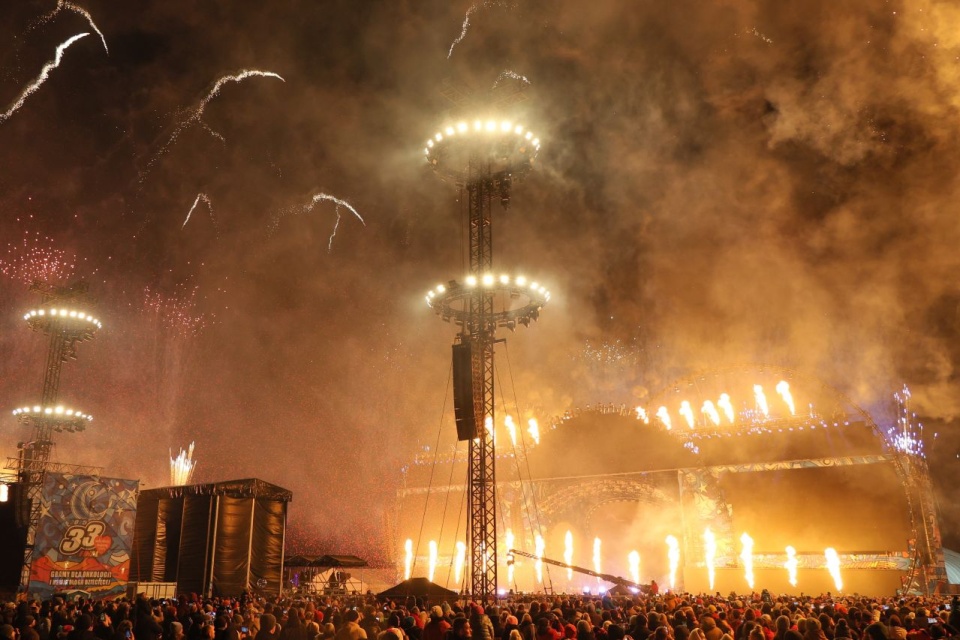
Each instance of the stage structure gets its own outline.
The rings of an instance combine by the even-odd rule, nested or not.
[[[83,431],[93,419],[89,414],[60,402],[60,379],[63,362],[77,359],[77,347],[80,343],[91,340],[102,326],[100,320],[91,313],[94,302],[89,293],[87,283],[80,281],[64,286],[35,282],[29,289],[41,296],[40,304],[22,316],[31,329],[47,336],[48,348],[40,401],[18,408],[13,412],[20,423],[33,428],[32,441],[18,444],[19,453],[17,458],[8,460],[7,466],[16,470],[20,487],[18,496],[27,503],[23,511],[27,516],[21,585],[26,588],[30,580],[32,559],[40,518],[45,474],[52,470],[83,474],[99,472],[96,468],[67,465],[54,465],[50,460],[54,433]]]
[[[470,270],[463,281],[452,280],[427,292],[427,304],[444,320],[460,327],[453,350],[455,412],[459,440],[469,440],[467,497],[469,593],[478,600],[496,596],[498,555],[497,538],[496,454],[494,439],[488,426],[494,422],[494,348],[497,328],[515,329],[518,324],[527,325],[538,318],[541,309],[550,297],[544,286],[521,275],[508,275],[494,267],[493,252],[492,215],[495,202],[508,206],[512,184],[532,170],[541,142],[526,124],[502,116],[505,105],[523,99],[518,83],[517,88],[503,87],[500,94],[489,98],[486,105],[470,104],[459,96],[454,111],[426,143],[423,155],[438,176],[457,185],[461,203],[466,203]]]
[[[302,556],[298,555],[285,559],[284,566],[287,591],[299,594],[320,595],[339,597],[348,595],[365,593],[363,574],[363,569],[369,566],[366,561],[356,556],[344,555]]]
[[[131,580],[143,583],[177,583],[177,593],[197,593],[222,596],[240,596],[244,591],[266,596],[278,596],[281,590],[287,505],[293,497],[290,491],[256,478],[224,482],[160,488],[141,492],[138,504],[134,538]]]
[[[870,595],[942,592],[947,584],[938,521],[924,454],[922,428],[908,408],[909,392],[897,393],[896,417],[883,427],[848,398],[815,377],[783,368],[748,366],[708,372],[676,381],[642,405],[604,404],[572,410],[552,419],[542,414],[540,438],[525,449],[502,447],[497,456],[502,471],[497,481],[501,541],[511,530],[515,548],[529,553],[535,550],[535,533],[541,533],[545,543],[543,558],[564,558],[566,532],[573,538],[570,564],[590,567],[600,573],[631,577],[628,555],[635,550],[641,559],[638,583],[656,579],[663,590],[670,587],[666,536],[676,537],[680,556],[673,587],[698,592],[768,590],[777,593],[857,592]],[[469,461],[458,451],[421,453],[407,469],[399,497],[397,532],[400,539],[418,536],[423,512],[427,513],[421,538],[438,540],[440,585],[455,555],[455,532],[464,529],[455,502],[464,485],[430,485],[429,476],[458,478]],[[510,589],[531,592],[547,589],[534,578],[534,562],[518,556]],[[554,587],[569,594],[612,587],[593,578],[553,576]],[[746,532],[754,539],[752,563],[756,581],[754,590],[746,583],[741,537]],[[705,532],[708,526],[715,537],[715,585],[710,589]],[[837,550],[843,586],[839,589],[826,568],[825,549]],[[601,569],[591,562],[591,542],[602,537]],[[796,585],[788,581],[789,546],[797,567]],[[536,500],[537,523],[531,521],[529,501]],[[503,442],[509,443],[503,423],[495,425]]]

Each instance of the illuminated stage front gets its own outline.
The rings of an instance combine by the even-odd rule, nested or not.
[[[885,431],[834,391],[795,376],[790,380],[806,409],[792,412],[775,394],[759,403],[753,385],[773,391],[784,372],[749,372],[726,372],[675,384],[646,408],[602,406],[570,413],[513,442],[499,417],[497,423],[498,530],[501,540],[501,590],[575,592],[612,586],[559,567],[544,567],[538,583],[532,560],[517,557],[509,584],[505,553],[508,531],[515,536],[514,548],[534,553],[539,533],[545,557],[631,579],[630,552],[640,553],[639,581],[655,580],[667,589],[671,582],[666,537],[675,536],[680,556],[673,588],[696,592],[749,592],[746,565],[752,562],[754,589],[782,593],[841,591],[885,595],[904,587],[930,592],[943,578],[942,551],[922,452],[906,425]],[[420,540],[414,575],[427,575],[429,540],[437,541],[435,582],[456,589],[455,547],[465,539],[463,505],[466,462],[463,447],[437,454],[425,452],[406,470],[396,525],[400,550],[405,539]],[[729,412],[709,411],[707,399],[746,388],[746,399],[727,398]],[[715,538],[713,589],[710,583],[705,536],[708,527]],[[837,550],[842,588],[827,568],[827,548]],[[752,555],[743,558],[743,533],[753,539]],[[788,546],[796,563],[795,586],[790,582]],[[600,540],[599,558],[594,557],[595,538]]]

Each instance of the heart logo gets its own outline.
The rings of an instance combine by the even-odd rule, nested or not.
[[[109,550],[112,545],[112,538],[107,535],[96,536],[94,543],[94,547],[98,556],[105,554]]]

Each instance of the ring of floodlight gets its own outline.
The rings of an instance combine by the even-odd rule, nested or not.
[[[33,330],[44,332],[49,332],[55,323],[58,329],[76,333],[80,339],[88,339],[92,337],[94,332],[102,328],[102,324],[100,320],[82,310],[64,308],[43,308],[30,310],[23,316]]]
[[[449,123],[441,128],[425,142],[424,153],[426,160],[437,173],[450,178],[461,179],[467,176],[472,168],[479,164],[484,171],[492,174],[503,173],[522,175],[531,169],[540,148],[540,139],[523,125],[507,120],[475,119]]]
[[[514,308],[492,313],[491,318],[497,327],[515,328],[517,324],[528,325],[539,318],[540,309],[550,300],[550,292],[536,281],[530,281],[522,276],[512,277],[508,275],[495,276],[488,274],[481,277],[470,275],[462,283],[454,280],[430,290],[425,297],[428,306],[443,320],[464,326],[469,320],[469,300],[478,290],[507,296],[511,298],[526,298],[525,304]]]
[[[51,425],[55,431],[65,431],[70,432],[83,430],[87,424],[93,420],[92,416],[77,410],[59,405],[51,406],[34,405],[15,409],[12,413],[21,423],[28,424],[46,423]]]

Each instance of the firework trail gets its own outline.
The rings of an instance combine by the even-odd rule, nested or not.
[[[316,204],[322,201],[327,201],[335,203],[335,212],[337,217],[331,234],[328,241],[328,253],[332,252],[332,244],[337,234],[341,219],[341,207],[346,207],[365,227],[365,221],[353,206],[344,200],[328,194],[321,193],[313,196],[310,203],[306,204],[300,209],[300,213],[308,213],[314,208]],[[280,219],[285,215],[295,213],[296,209],[288,209],[275,216],[273,222],[271,231],[275,232],[279,224]]]
[[[285,82],[281,76],[271,71],[253,70],[243,70],[236,74],[224,76],[217,80],[209,92],[203,97],[195,108],[189,111],[187,116],[178,122],[170,136],[149,161],[146,168],[140,173],[140,180],[141,184],[163,154],[165,154],[176,141],[181,133],[191,125],[197,123],[205,127],[207,131],[224,142],[223,136],[214,131],[204,124],[201,120],[206,107],[213,98],[217,97],[225,84],[232,82],[238,83],[248,78],[255,77],[275,78]]]
[[[467,34],[471,23],[471,17],[478,9],[493,6],[508,6],[508,2],[492,0],[485,0],[477,2],[470,6],[466,12],[462,26],[460,35],[453,41],[449,48],[447,59],[451,58],[454,48],[463,41]]]
[[[520,81],[527,85],[531,85],[530,80],[526,77],[511,70],[503,70],[494,83],[492,88],[495,89],[506,79],[512,79]]]
[[[85,9],[66,0],[58,0],[56,7],[50,12],[38,19],[28,30],[29,31],[37,27],[47,23],[58,15],[61,11],[66,10],[77,14],[85,18],[89,26],[100,38],[106,53],[109,55],[109,50],[104,36],[95,23],[90,13]]]
[[[187,215],[181,227],[182,230],[189,221],[194,211],[201,201],[206,204],[212,222],[217,233],[217,237],[219,237],[219,231],[216,219],[214,215],[212,204],[208,196],[204,193],[198,193],[196,198]]]
[[[0,124],[6,120],[24,104],[25,100],[37,90],[46,80],[53,69],[59,66],[65,52],[68,47],[78,40],[90,34],[88,33],[81,33],[70,38],[57,47],[54,60],[44,65],[38,77],[22,91],[18,97],[4,113],[0,115]]]

